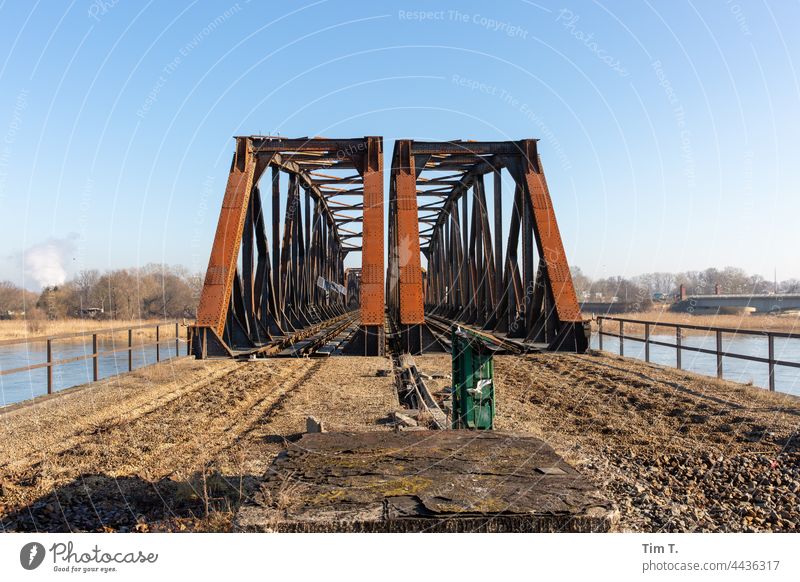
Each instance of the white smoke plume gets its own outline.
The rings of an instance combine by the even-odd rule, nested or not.
[[[71,235],[62,239],[52,238],[42,243],[29,247],[22,255],[23,270],[26,279],[33,279],[40,287],[44,287],[63,284],[67,278],[67,266],[69,258],[75,250],[75,241],[78,235]]]

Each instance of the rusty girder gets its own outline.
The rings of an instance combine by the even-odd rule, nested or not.
[[[300,330],[342,314],[347,311],[344,260],[348,252],[361,251],[373,279],[368,298],[364,298],[365,284],[361,281],[361,313],[365,336],[380,336],[380,342],[365,342],[365,351],[380,353],[383,325],[382,138],[374,137],[338,140],[323,138],[290,139],[277,137],[237,136],[236,147],[198,310],[197,324],[192,329],[192,350],[197,357],[234,355],[258,352]],[[259,183],[271,167],[269,190],[272,194],[271,217],[272,253],[270,249]],[[381,332],[366,333],[366,327],[374,327],[379,318]],[[380,220],[375,226],[376,207]]]
[[[401,344],[404,350],[415,355],[422,350],[424,317],[423,288],[420,251],[420,225],[418,213],[415,160],[411,153],[412,140],[399,140],[395,142],[390,180],[389,207],[389,239],[387,304],[390,316],[398,323]]]
[[[423,292],[419,263],[404,259],[409,249],[417,249],[406,242],[408,237],[414,238],[417,227],[420,251],[426,256],[428,266],[424,294],[424,312],[555,350],[584,352],[589,344],[538,151],[536,139],[502,142],[424,142],[405,140],[397,142],[392,170],[390,200],[389,308],[401,331],[423,324],[416,295]],[[502,173],[507,172],[514,184],[513,202],[508,225],[504,232]],[[492,222],[490,216],[484,182],[486,174],[493,174]],[[405,348],[415,349],[416,336]],[[413,214],[417,224],[412,226],[408,217]],[[539,259],[535,267],[534,249]]]

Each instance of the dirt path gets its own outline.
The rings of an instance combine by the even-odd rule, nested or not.
[[[527,431],[547,441],[569,462],[601,487],[619,506],[621,514],[620,529],[638,531],[795,531],[800,520],[800,434],[800,398],[607,355],[546,354],[521,358],[502,356],[496,358],[497,429]],[[450,373],[449,356],[417,356],[418,367],[426,373]],[[435,391],[451,380],[433,380]]]
[[[243,499],[287,439],[305,430],[305,415],[314,414],[333,428],[372,429],[396,404],[391,377],[375,378],[376,369],[391,367],[384,358],[337,358],[329,360],[279,359],[250,362],[178,360],[71,391],[45,401],[0,414],[0,521],[4,529],[62,531],[76,530],[223,529],[233,507]]]

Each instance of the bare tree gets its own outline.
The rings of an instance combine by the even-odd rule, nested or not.
[[[0,281],[0,316],[7,316],[10,314],[20,314],[30,308],[35,306],[37,299],[37,295],[18,286],[9,281]]]

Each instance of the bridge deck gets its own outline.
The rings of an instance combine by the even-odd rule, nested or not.
[[[389,433],[387,415],[398,407],[391,376],[378,376],[379,370],[391,370],[390,359],[337,357],[322,359],[277,359],[255,362],[177,360],[57,394],[51,398],[0,413],[0,528],[19,531],[114,530],[229,530],[238,504],[253,497],[274,457],[305,430],[306,415],[315,415],[332,431]],[[791,396],[604,355],[543,354],[525,357],[497,356],[498,430],[527,433],[544,441],[620,508],[620,530],[792,531],[798,529],[800,500],[800,400]],[[450,374],[448,356],[419,356],[416,362],[422,372],[437,376]],[[444,389],[449,378],[429,380],[432,391]]]

